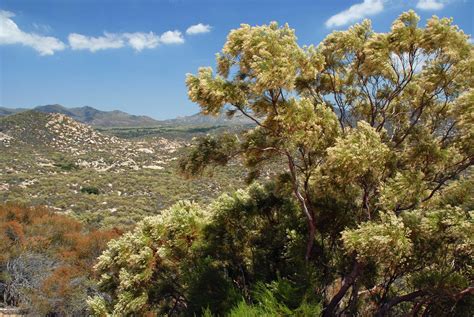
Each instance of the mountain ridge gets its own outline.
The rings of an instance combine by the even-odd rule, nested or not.
[[[57,104],[47,105],[37,106],[31,109],[21,108],[12,108],[0,107],[0,117],[3,117],[31,110],[44,113],[57,113],[65,115],[79,122],[87,124],[96,127],[103,127],[122,126],[126,127],[137,126],[152,126],[157,125],[159,121],[147,116],[132,115],[122,111],[116,110],[108,111],[104,111],[88,106],[70,108]]]
[[[23,108],[12,108],[0,107],[0,118],[22,112],[31,110],[44,113],[57,113],[65,115],[79,122],[87,124],[94,127],[142,127],[164,125],[179,125],[202,126],[210,126],[221,125],[225,126],[234,125],[241,125],[254,124],[251,120],[237,113],[230,119],[224,111],[217,116],[205,115],[198,113],[187,116],[181,116],[173,119],[161,120],[157,120],[147,116],[141,115],[134,115],[118,110],[104,111],[88,106],[70,108],[57,104],[38,106],[31,109]]]

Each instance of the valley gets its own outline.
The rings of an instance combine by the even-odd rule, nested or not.
[[[178,159],[195,137],[209,133],[218,133],[230,129],[239,130],[239,126],[227,126],[165,125],[145,128],[121,127],[95,129],[83,123],[78,122],[63,114],[26,111],[0,118],[0,200],[4,202],[22,203],[29,205],[45,205],[56,212],[71,215],[85,223],[98,227],[126,227],[131,226],[144,217],[156,214],[180,200],[188,200],[207,203],[224,191],[230,191],[243,185],[243,172],[234,165],[215,169],[212,176],[188,179],[179,174],[176,167]]]

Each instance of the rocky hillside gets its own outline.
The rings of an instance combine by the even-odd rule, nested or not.
[[[57,113],[52,114],[33,111],[27,111],[0,118],[0,147],[9,148],[16,150],[34,149],[38,153],[43,153],[43,161],[47,160],[51,153],[62,153],[71,157],[72,164],[98,168],[104,170],[126,167],[137,169],[152,166],[159,166],[158,162],[162,164],[170,159],[173,152],[180,147],[180,144],[161,138],[153,138],[144,143],[137,140],[133,141],[125,140],[101,133],[87,125],[76,121],[65,115]]]
[[[46,205],[59,213],[70,213],[85,222],[98,226],[130,225],[146,216],[155,214],[179,200],[187,199],[208,203],[224,190],[233,190],[245,176],[237,166],[213,170],[214,178],[185,179],[177,172],[176,161],[182,153],[184,141],[156,136],[125,139],[103,133],[85,124],[78,122],[63,114],[52,114],[33,111],[27,111],[0,118],[0,202],[25,203],[29,205]]]
[[[0,130],[4,135],[8,136],[9,143],[15,141],[39,147],[52,147],[58,150],[63,151],[76,152],[79,146],[90,150],[94,148],[117,142],[113,137],[107,137],[102,135],[86,125],[78,122],[62,114],[56,113],[50,114],[42,113],[35,111],[26,111],[12,115],[0,119]]]

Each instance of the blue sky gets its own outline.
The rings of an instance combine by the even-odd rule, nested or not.
[[[331,30],[344,29],[366,17],[371,19],[375,30],[380,32],[389,30],[392,21],[402,12],[409,9],[415,9],[422,19],[422,26],[431,15],[451,17],[468,34],[474,34],[474,0],[321,0],[304,1],[294,0],[206,0],[153,0],[144,1],[106,0],[1,0],[0,5],[0,106],[11,107],[28,107],[57,103],[70,107],[89,105],[102,110],[117,109],[135,114],[145,114],[161,120],[198,112],[198,107],[188,101],[184,81],[186,73],[195,73],[200,66],[215,66],[214,56],[222,47],[229,31],[244,23],[255,25],[275,21],[289,24],[296,32],[300,44],[318,44]]]

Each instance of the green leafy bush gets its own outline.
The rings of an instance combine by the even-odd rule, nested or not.
[[[97,187],[89,186],[84,186],[86,187],[82,187],[81,190],[82,193],[90,194],[99,195],[100,192],[98,188]]]

